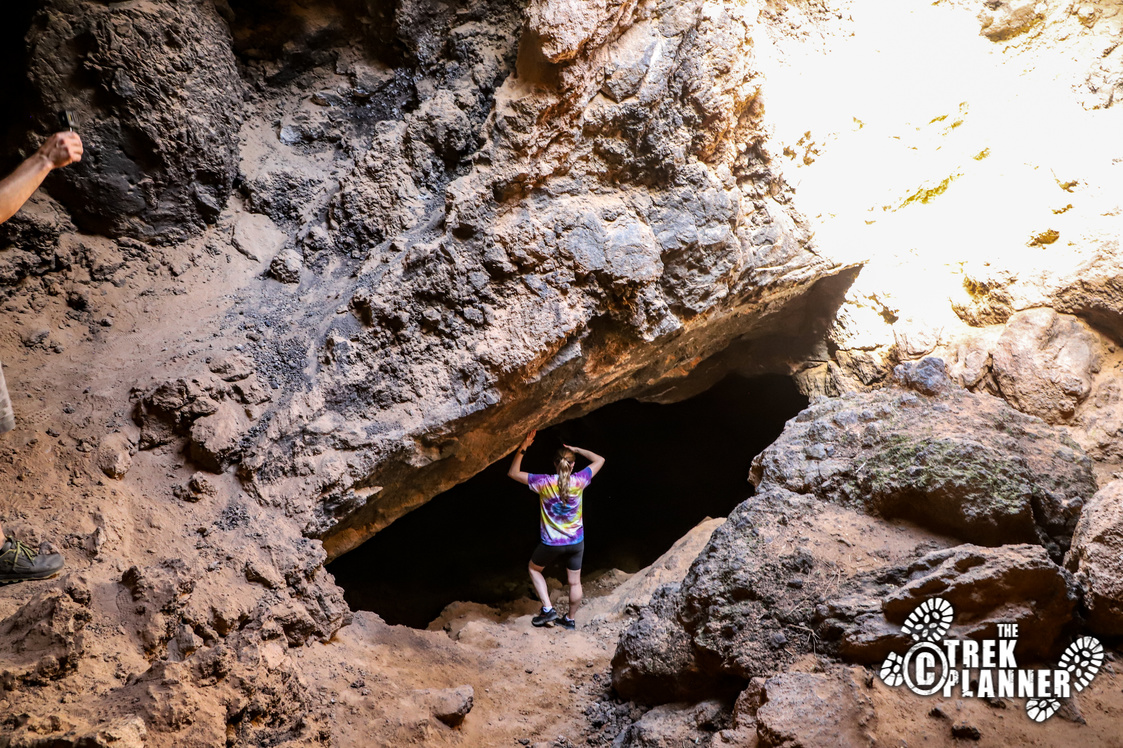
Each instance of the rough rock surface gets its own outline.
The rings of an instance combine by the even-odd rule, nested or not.
[[[1072,547],[1065,561],[1067,568],[1075,573],[1084,594],[1084,602],[1088,611],[1088,625],[1091,630],[1104,635],[1115,636],[1123,632],[1123,577],[1120,567],[1123,561],[1123,481],[1117,480],[1104,487],[1086,504],[1074,534]]]
[[[661,732],[720,745],[803,738],[779,706],[758,724],[754,692],[743,696],[742,725],[697,720],[711,708],[646,711],[609,693],[606,677],[619,623],[607,619],[566,639],[532,629],[527,606],[510,617],[479,615],[442,631],[414,632],[350,612],[322,563],[511,449],[527,426],[561,422],[623,396],[670,402],[703,390],[728,370],[791,374],[805,393],[837,395],[890,382],[898,364],[933,353],[953,362],[953,377],[1064,425],[1094,459],[1101,480],[1119,470],[1123,428],[1118,179],[1123,12],[1109,3],[1042,4],[973,2],[801,3],[511,1],[465,2],[23,0],[5,6],[1,121],[12,166],[53,128],[55,108],[73,108],[87,148],[83,163],[52,174],[34,199],[0,229],[0,301],[9,324],[0,348],[18,427],[0,443],[3,526],[33,545],[47,539],[64,549],[67,575],[0,591],[0,743],[46,746],[341,745],[608,744],[635,723],[634,739],[657,743]],[[758,506],[740,511],[721,542],[753,545],[732,530],[756,528],[776,552],[688,578],[638,615],[670,646],[663,682],[680,666],[743,682],[753,665],[831,672],[830,656],[810,669],[805,652],[882,642],[897,626],[877,608],[892,585],[947,585],[957,559],[976,565],[962,575],[1019,615],[1031,599],[1063,619],[1065,606],[1021,595],[1023,574],[1063,603],[1071,587],[1038,551],[978,548],[940,554],[959,540],[910,524],[889,491],[910,486],[966,507],[944,531],[1046,544],[1054,558],[1063,550],[1074,498],[1045,477],[1001,508],[968,489],[978,472],[939,484],[921,475],[888,476],[878,506],[786,493],[763,482]],[[865,687],[878,716],[863,727],[885,745],[920,731],[932,745],[955,745],[955,733],[1013,745],[1117,742],[1120,680],[1106,670],[1080,700],[1086,724],[1023,725],[987,703],[943,704],[944,713],[875,681]],[[988,450],[981,465],[1008,486],[1050,470],[1082,480],[1064,457],[1031,450],[1004,469]],[[453,729],[411,694],[473,686],[473,711]],[[851,465],[808,455],[807,462],[840,470],[838,486],[864,486],[867,451],[828,441]],[[865,616],[816,618],[845,584]],[[896,377],[916,393],[943,389],[930,364]],[[748,593],[770,601],[770,616],[743,625]],[[985,420],[977,442],[998,451],[1010,440]],[[632,635],[638,674],[663,662]],[[731,595],[703,605],[701,590],[726,575]],[[1010,424],[1051,441],[1056,432],[1003,416]],[[1057,320],[1026,326],[1049,307]]]
[[[751,716],[755,717],[761,746],[812,746],[834,744],[859,746],[876,742],[871,734],[876,718],[871,699],[864,693],[862,670],[838,668],[825,673],[787,673],[774,677],[746,690],[746,694],[739,698],[737,719],[740,724]],[[752,702],[758,699],[754,715],[750,715]]]
[[[1023,542],[1043,543],[1058,562],[1065,553],[1082,504],[1096,491],[1090,461],[1066,433],[1012,409],[1003,401],[943,384],[946,396],[931,398],[902,389],[850,394],[814,404],[790,422],[779,440],[754,459],[751,479],[759,486],[774,485],[890,518],[900,517],[972,542],[989,545]],[[931,378],[907,374],[906,366],[901,375],[905,381],[925,380],[924,389],[932,389]],[[918,364],[914,369],[943,368],[941,364]]]
[[[1080,593],[1071,575],[1050,560],[1041,546],[1019,545],[985,548],[967,544],[926,554],[907,566],[898,566],[860,577],[845,585],[836,598],[825,601],[816,615],[823,638],[837,643],[838,652],[845,660],[870,665],[880,664],[890,652],[907,647],[910,640],[899,630],[908,615],[926,599],[939,596],[951,603],[957,616],[950,635],[959,638],[997,638],[997,623],[1018,623],[1021,630],[1016,655],[1032,660],[1058,657],[1065,634],[1070,630]]]
[[[614,686],[626,697],[650,703],[701,697],[743,686],[750,678],[778,673],[802,655],[825,650],[861,664],[875,663],[906,641],[899,628],[910,611],[927,597],[943,594],[962,610],[964,635],[993,634],[995,621],[1016,620],[1038,630],[1021,645],[1027,657],[1052,656],[1073,616],[1079,595],[1071,575],[1054,563],[1067,547],[1079,508],[1095,489],[1087,459],[1061,432],[990,397],[943,386],[944,395],[932,398],[893,388],[821,401],[805,410],[753,464],[759,494],[737,507],[715,532],[678,589],[665,587],[622,636],[613,663]],[[966,423],[973,439],[990,432],[985,443],[957,449]],[[966,545],[943,550],[958,541],[986,538],[992,549]],[[1025,472],[1016,479],[995,481],[1012,464]],[[904,518],[942,535],[925,535],[896,520]],[[924,459],[943,448],[963,459]],[[986,467],[973,473],[962,464],[974,456]],[[900,377],[913,383],[926,377],[905,370]],[[868,475],[884,475],[890,489]],[[857,545],[839,533],[851,529]],[[1040,610],[1048,624],[1034,623]],[[1003,545],[1028,540],[1037,545]],[[934,362],[923,368],[943,372]]]
[[[461,724],[472,708],[474,695],[472,687],[467,685],[454,688],[442,689],[427,689],[415,692],[415,699],[429,709],[434,717],[450,727],[455,727]]]
[[[686,705],[678,704],[662,705],[649,710],[637,721],[622,731],[613,743],[613,748],[658,748],[669,745],[710,745],[716,733],[725,727],[731,717],[728,705],[723,701],[711,700]]]
[[[998,386],[1008,401],[1021,411],[1039,416],[1052,424],[1073,416],[1078,404],[1087,398],[1092,388],[1093,375],[1099,371],[1098,341],[1089,329],[1076,318],[1066,315],[1058,315],[1053,309],[1037,309],[1017,313],[1009,320],[992,353],[992,366]]]
[[[89,157],[57,175],[53,191],[83,230],[110,236],[129,236],[164,242],[184,239],[216,220],[228,200],[238,168],[237,132],[241,124],[242,96],[227,24],[214,3],[201,0],[172,4],[154,3],[108,4],[86,0],[61,0],[44,4],[31,23],[29,77],[37,98],[34,114],[42,131],[52,132],[57,128],[56,111],[73,110]]]
[[[802,332],[807,289],[843,268],[812,253],[800,216],[787,207],[782,176],[772,169],[753,73],[751,11],[698,1],[625,5],[602,25],[591,5],[581,54],[564,63],[532,28],[518,43],[517,77],[508,77],[518,29],[506,7],[494,2],[488,11],[499,22],[488,28],[467,21],[486,9],[435,17],[411,33],[448,33],[455,42],[451,59],[432,55],[424,39],[415,44],[427,94],[417,108],[378,124],[370,148],[340,180],[338,195],[330,200],[331,229],[317,239],[355,258],[353,290],[331,306],[346,308],[341,316],[320,311],[316,339],[296,339],[315,350],[314,382],[286,397],[243,461],[242,474],[263,500],[291,505],[334,556],[353,547],[401,514],[501,457],[516,443],[532,408],[531,425],[546,425],[616,399],[666,389],[739,337],[748,342],[775,330],[782,309]],[[604,65],[618,59],[617,76],[633,75],[637,90],[618,101],[600,95]],[[494,112],[486,122],[484,104],[494,96]],[[637,44],[651,52],[635,58]]]
[[[585,615],[594,620],[616,620],[648,604],[662,586],[680,584],[694,559],[709,540],[714,530],[723,523],[724,519],[707,519],[700,523],[649,566],[620,583],[611,593],[597,598],[584,605]]]

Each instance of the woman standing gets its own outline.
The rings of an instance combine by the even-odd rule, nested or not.
[[[573,630],[576,626],[574,617],[583,597],[580,578],[584,546],[582,510],[583,491],[604,464],[604,458],[590,451],[567,445],[556,453],[554,462],[557,474],[529,474],[521,470],[522,457],[533,441],[536,432],[532,431],[525,438],[514,455],[508,474],[513,479],[528,486],[539,495],[540,503],[540,542],[532,554],[528,567],[535,590],[542,604],[542,610],[531,620],[534,626],[545,626],[556,620],[563,628]],[[566,562],[570,601],[568,614],[560,619],[550,603],[547,584],[541,571],[556,558]],[[577,472],[573,472],[578,454],[591,462],[588,466]]]

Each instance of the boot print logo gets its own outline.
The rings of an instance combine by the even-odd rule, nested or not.
[[[901,628],[914,642],[905,654],[890,653],[880,668],[879,677],[890,687],[905,686],[918,695],[942,694],[946,699],[956,695],[962,698],[1025,698],[1027,714],[1035,722],[1044,722],[1060,709],[1062,700],[1088,687],[1103,665],[1104,651],[1100,642],[1093,637],[1083,636],[1068,646],[1054,669],[1022,669],[1017,666],[1014,651],[1018,636],[1018,623],[998,623],[998,640],[947,639],[954,617],[954,607],[944,598],[933,598],[925,601],[911,612]]]

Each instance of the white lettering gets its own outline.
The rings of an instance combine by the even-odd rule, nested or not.
[[[1056,698],[1068,698],[1070,695],[1070,673],[1066,670],[1058,670],[1054,672],[1054,690]]]
[[[1037,689],[1036,698],[1048,698],[1052,697],[1050,679],[1052,671],[1046,670],[1039,670],[1037,673]]]
[[[983,698],[993,697],[994,693],[993,674],[991,670],[982,670],[979,674],[978,697]]]
[[[1015,694],[1015,683],[1016,673],[1012,670],[1000,670],[998,676],[998,683],[997,696],[1005,698],[1013,698]]]
[[[963,670],[961,678],[961,697],[973,697],[974,695],[970,687],[970,670]]]
[[[933,671],[935,667],[935,656],[930,652],[920,652],[915,659],[916,685],[925,688],[931,687],[935,680],[935,675]]]
[[[984,669],[993,669],[995,666],[995,640],[988,639],[982,642],[982,660],[981,667]]]
[[[953,669],[957,668],[958,664],[956,656],[957,651],[961,642],[958,640],[945,640],[944,644],[947,650],[949,668]]]
[[[979,646],[978,642],[973,640],[964,640],[962,643],[962,664],[964,668],[975,669],[979,669],[979,660],[978,656]]]
[[[1012,669],[1017,667],[1014,655],[1014,648],[1017,640],[1012,639],[1005,639],[999,641],[999,668],[1008,668]]]
[[[1034,671],[1026,670],[1018,670],[1018,698],[1034,698],[1034,683],[1033,679]]]

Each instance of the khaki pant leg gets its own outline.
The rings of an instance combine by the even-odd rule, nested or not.
[[[5,433],[14,429],[15,425],[14,413],[4,377],[2,367],[0,365],[0,433]]]

